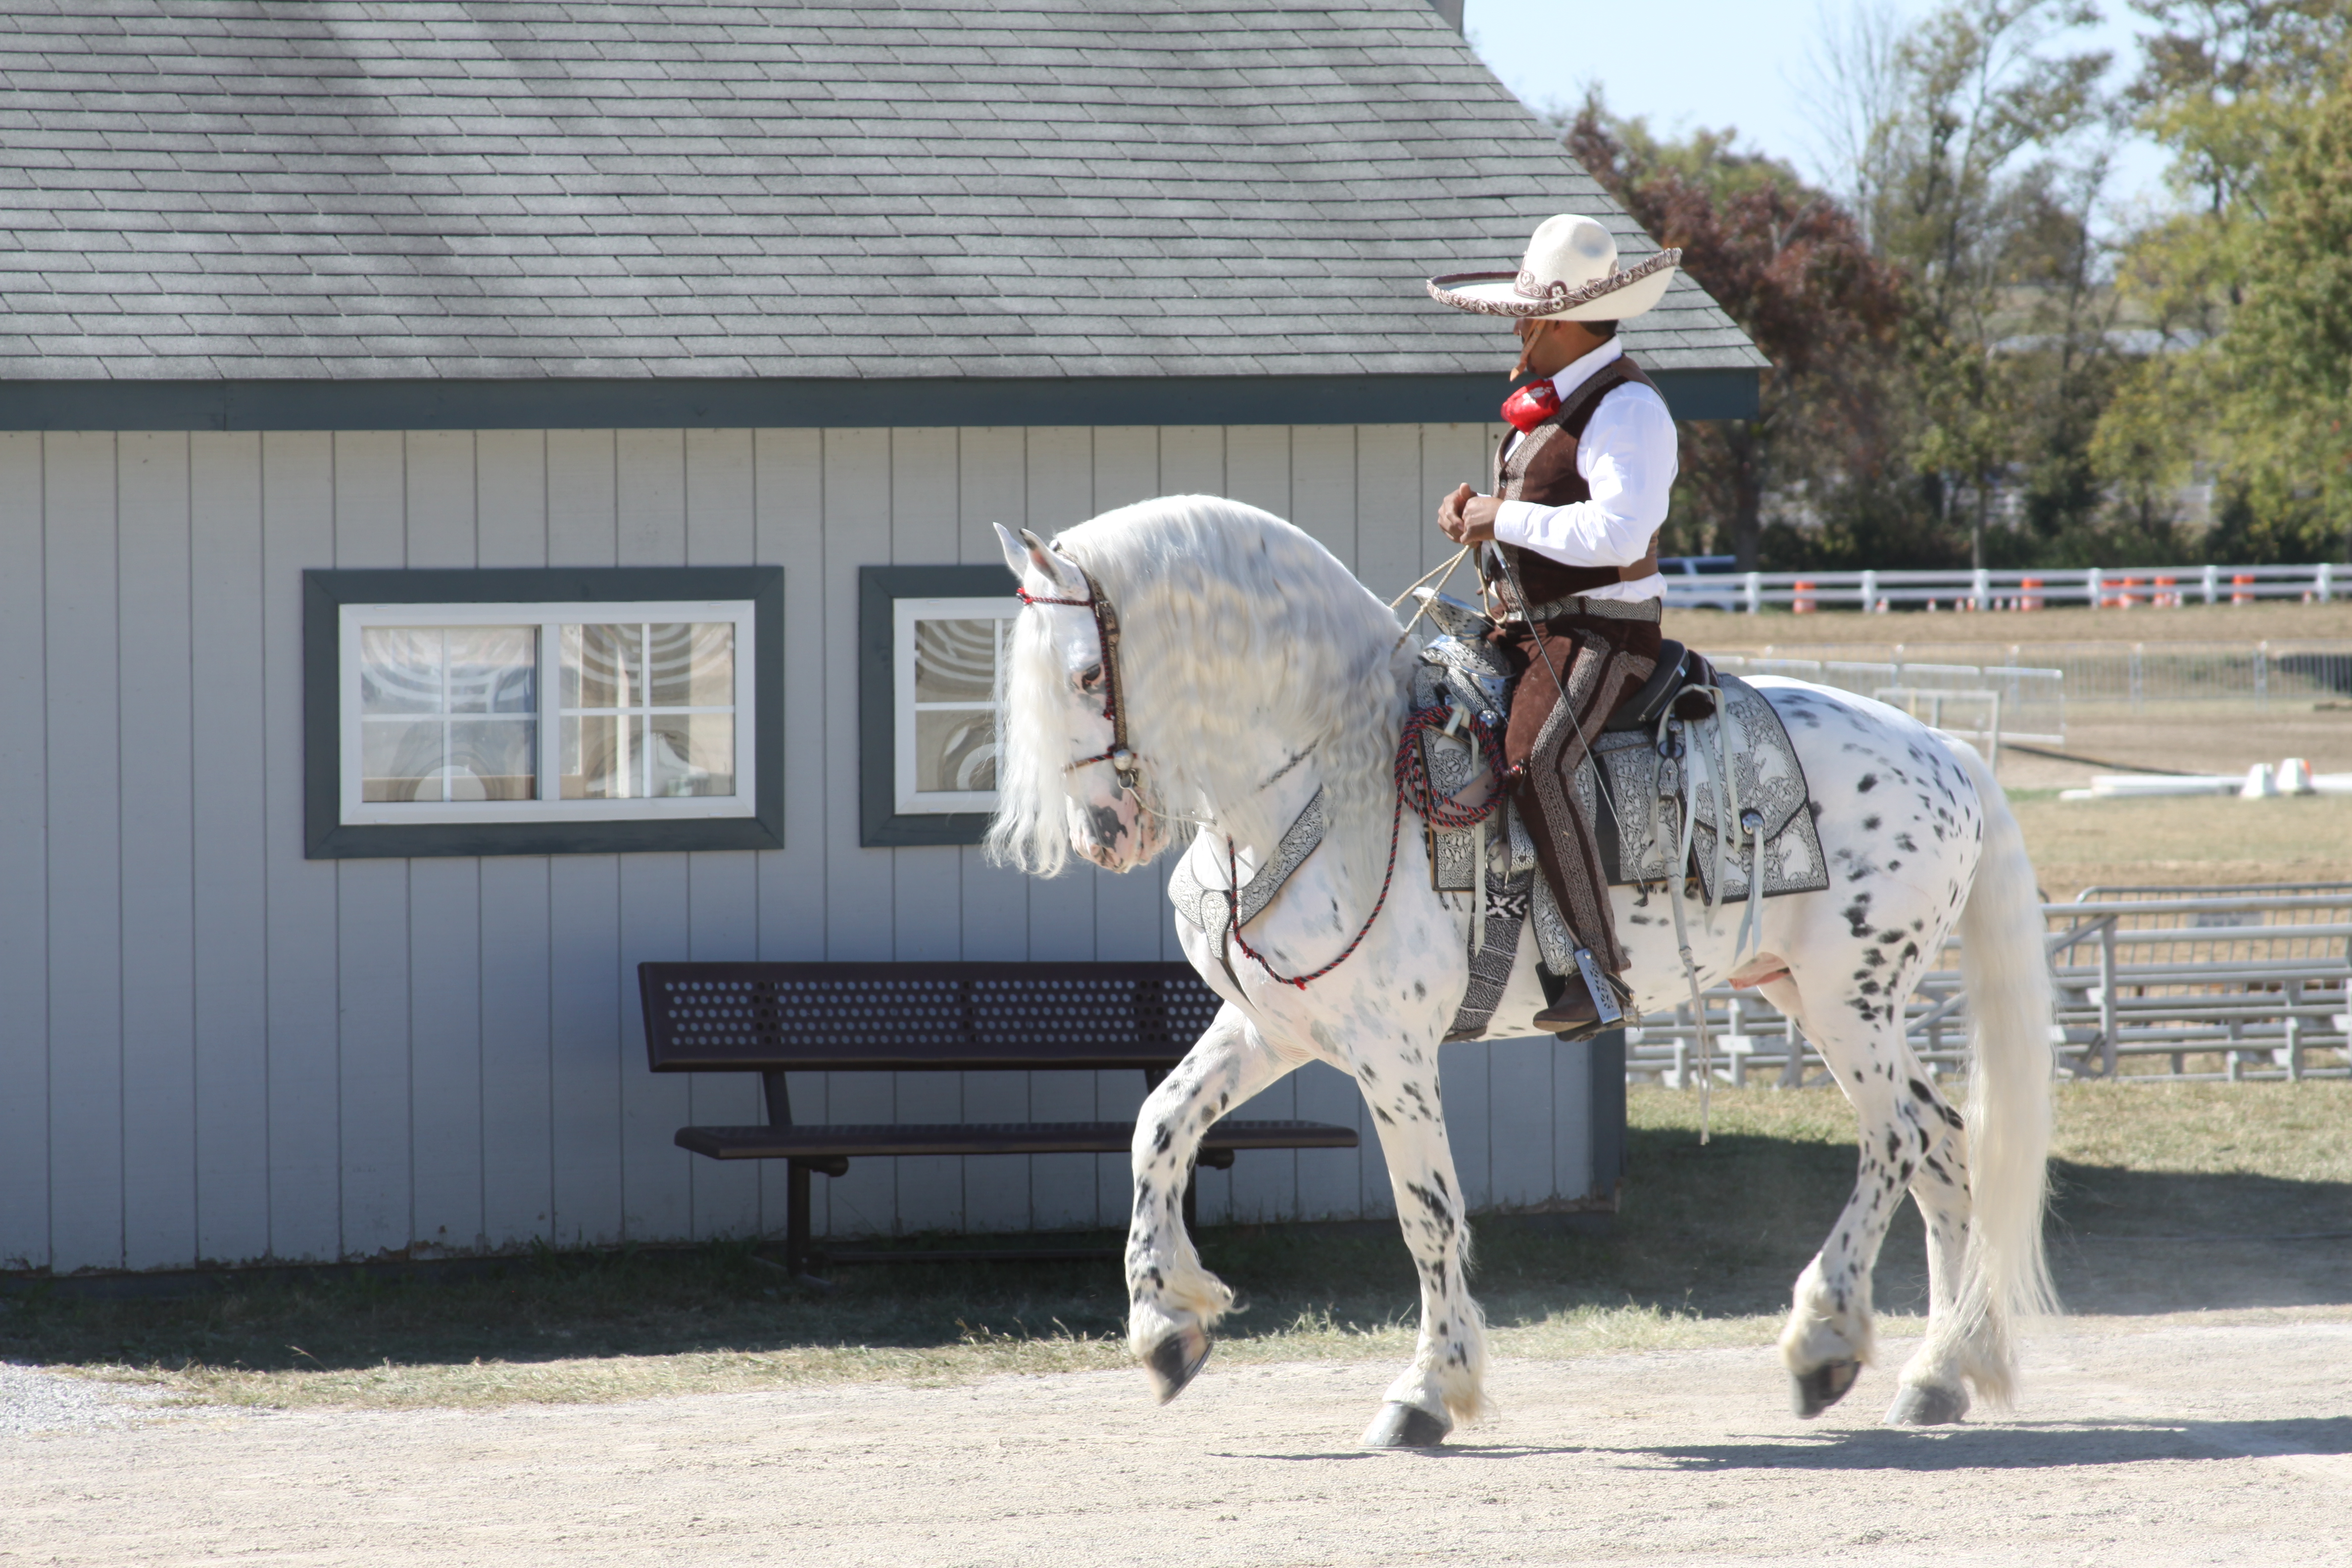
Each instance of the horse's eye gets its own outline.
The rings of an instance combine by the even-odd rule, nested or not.
[[[1078,673],[1076,679],[1080,689],[1089,691],[1100,689],[1104,677],[1103,665],[1097,663],[1089,666]]]

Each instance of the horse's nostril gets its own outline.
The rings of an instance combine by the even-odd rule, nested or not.
[[[1116,841],[1124,828],[1118,810],[1112,806],[1096,805],[1086,807],[1091,835],[1096,843],[1107,851]]]

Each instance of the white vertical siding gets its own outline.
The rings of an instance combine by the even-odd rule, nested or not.
[[[51,1257],[59,1268],[122,1266],[124,1225],[121,756],[119,743],[120,671],[116,441],[108,434],[49,437],[46,444],[43,504],[48,516],[92,517],[100,526],[50,530],[46,539],[46,652],[50,873],[47,883]]]
[[[194,995],[195,1060],[193,1107],[196,1222],[194,1258],[241,1260],[271,1251],[268,1026],[267,788],[256,762],[268,754],[265,738],[262,439],[255,435],[198,434],[190,437],[189,587],[192,772],[190,820],[200,826],[194,842]]]
[[[0,1267],[125,1267],[732,1235],[781,1224],[783,1173],[693,1160],[670,1141],[684,1122],[758,1121],[759,1089],[745,1074],[656,1078],[646,1070],[634,965],[648,958],[1078,960],[1176,956],[1160,872],[1034,881],[988,865],[975,848],[859,848],[856,631],[861,565],[995,562],[994,521],[1047,531],[1159,492],[1230,493],[1296,520],[1385,596],[1444,557],[1425,514],[1444,489],[1484,471],[1486,435],[1475,427],[1406,426],[0,435]],[[770,853],[314,861],[302,858],[300,574],[304,568],[740,563],[786,567],[786,846]],[[816,1189],[818,1223],[839,1231],[1121,1224],[1128,1204],[1122,1155],[865,1162]],[[1542,1042],[1448,1048],[1444,1085],[1465,1182],[1476,1201],[1515,1205],[1581,1194],[1590,1160],[1582,1052]],[[1127,1119],[1142,1097],[1135,1073],[794,1076],[791,1092],[803,1121]],[[1312,1067],[1271,1091],[1255,1112],[1355,1123],[1364,1149],[1253,1154],[1200,1182],[1209,1217],[1349,1216],[1393,1209],[1371,1124],[1344,1076]]]
[[[194,1103],[193,737],[190,674],[190,464],[186,434],[142,432],[121,436],[118,452],[121,558],[118,584],[121,702],[117,723],[121,771],[120,839],[123,865],[139,870],[122,879],[123,1264],[133,1268],[183,1262],[195,1253],[195,1139]]]
[[[46,1265],[51,1258],[51,1140],[47,902],[48,879],[45,516],[41,437],[0,433],[0,544],[6,568],[0,571],[0,997],[5,997],[5,1025],[0,1027],[0,1268]]]

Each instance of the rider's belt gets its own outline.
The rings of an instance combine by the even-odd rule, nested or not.
[[[1496,618],[1507,623],[1528,621],[1545,623],[1567,616],[1581,616],[1601,618],[1658,622],[1662,619],[1662,599],[1654,598],[1633,601],[1598,599],[1584,595],[1570,595],[1540,604],[1528,616],[1507,611]]]

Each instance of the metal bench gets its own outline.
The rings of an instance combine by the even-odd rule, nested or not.
[[[763,1077],[766,1126],[688,1126],[676,1133],[677,1145],[715,1160],[782,1159],[788,1163],[786,1266],[796,1278],[807,1273],[815,1255],[810,1234],[810,1173],[844,1175],[853,1157],[1127,1152],[1133,1124],[1118,1121],[888,1125],[795,1124],[785,1083],[787,1072],[1138,1068],[1153,1086],[1179,1061],[1214,1016],[1222,1002],[1184,963],[645,963],[638,967],[650,1068],[656,1072],[755,1071]],[[1305,1121],[1224,1121],[1209,1130],[1197,1163],[1223,1170],[1244,1149],[1356,1148],[1355,1128]],[[829,1251],[836,1262],[1098,1256],[1094,1252],[1032,1248],[966,1252]]]

